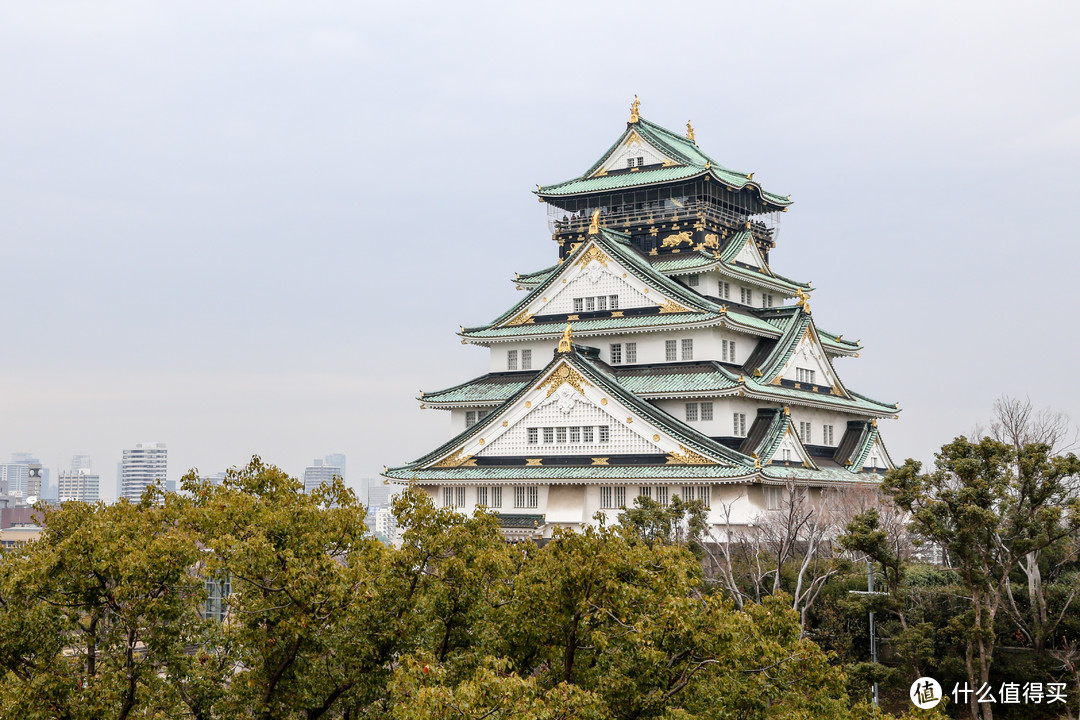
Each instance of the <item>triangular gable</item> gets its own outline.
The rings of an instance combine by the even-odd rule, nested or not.
[[[763,466],[774,464],[790,466],[792,465],[815,469],[817,466],[801,441],[791,421],[787,409],[782,411],[776,408],[761,408],[746,438],[740,447],[740,451],[756,458],[756,464]]]
[[[884,444],[879,431],[875,427],[868,440],[856,458],[851,470],[859,469],[863,471],[884,470],[893,470],[896,466],[892,461]]]
[[[774,384],[779,384],[781,379],[796,383],[800,389],[815,391],[825,387],[831,388],[833,394],[852,399],[840,380],[824,348],[812,321],[807,321],[801,336],[796,340],[791,340],[787,343],[778,343],[778,348],[787,345],[788,357],[778,369],[770,374]]]
[[[588,456],[601,465],[607,457],[623,455],[667,455],[667,464],[739,466],[739,456],[648,404],[638,400],[614,381],[593,368],[576,353],[560,354],[526,387],[491,414],[447,444],[413,464],[417,468],[469,467],[494,458],[563,455]],[[567,439],[563,442],[544,442],[543,428],[566,428]],[[593,427],[593,440],[587,443],[582,436],[575,444],[569,441],[570,428]],[[538,428],[536,442],[529,442],[529,428]],[[601,442],[600,427],[606,427],[607,441]]]
[[[663,313],[709,310],[707,300],[699,300],[666,277],[652,270],[645,262],[643,268],[634,268],[627,258],[620,258],[614,243],[601,242],[601,235],[591,235],[567,257],[554,274],[532,290],[528,296],[512,310],[496,321],[495,326],[511,326],[529,323],[538,315],[573,315],[574,313],[616,309],[611,306],[611,296],[618,296],[618,309],[656,307]],[[574,301],[579,298],[583,300],[581,309]]]
[[[741,264],[771,275],[772,273],[760,252],[758,246],[751,233],[745,233],[746,239],[739,250],[729,262],[732,264]]]
[[[674,165],[681,164],[673,157],[665,153],[656,145],[645,140],[635,128],[631,127],[625,132],[624,136],[600,162],[598,167],[591,173],[590,177],[601,176],[613,171],[624,170],[640,166],[667,165]],[[634,160],[634,165],[629,164],[628,160]]]

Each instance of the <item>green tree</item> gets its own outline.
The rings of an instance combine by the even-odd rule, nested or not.
[[[1080,508],[1076,499],[1069,497],[1067,480],[1080,472],[1080,461],[1073,455],[1053,457],[1047,444],[1024,445],[1018,453],[1011,445],[986,438],[976,443],[961,436],[936,453],[935,471],[924,475],[920,463],[910,460],[887,476],[882,488],[893,496],[898,505],[911,513],[913,530],[943,548],[971,598],[970,620],[959,623],[966,641],[965,666],[970,686],[977,688],[989,683],[996,639],[995,619],[1006,597],[1009,577],[1026,554],[1044,549],[1075,532],[1080,524]],[[992,719],[992,705],[978,702],[973,693],[970,706],[971,718]]]

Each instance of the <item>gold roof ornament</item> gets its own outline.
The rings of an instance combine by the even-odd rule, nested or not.
[[[640,117],[640,102],[637,95],[635,94],[633,102],[631,106],[631,113],[629,121],[631,124],[635,124],[639,121]]]
[[[796,295],[799,299],[797,305],[800,306],[808,315],[810,312],[809,301],[810,295],[806,293],[800,288],[796,290]]]
[[[594,235],[599,233],[599,222],[600,210],[598,207],[593,213],[590,225],[588,230],[588,234]]]
[[[696,144],[695,136],[694,135],[694,131],[691,124],[691,121],[688,120],[686,127],[687,127],[687,131],[686,135],[687,139],[688,139]]]
[[[571,353],[573,345],[572,340],[572,329],[570,323],[568,323],[559,342],[558,348],[558,352],[562,354]]]

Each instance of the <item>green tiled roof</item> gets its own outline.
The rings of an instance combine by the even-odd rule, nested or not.
[[[533,284],[543,282],[547,280],[561,268],[561,264],[557,264],[547,268],[529,273],[519,274],[515,279],[516,282],[523,284]]]
[[[490,373],[482,377],[430,394],[425,394],[419,399],[426,403],[502,404],[510,397],[529,384],[536,375],[535,371],[515,373]]]
[[[686,324],[705,323],[711,320],[718,321],[722,316],[717,313],[668,313],[656,315],[634,316],[614,318],[601,318],[572,321],[574,333],[586,333],[590,331],[597,331]],[[532,323],[513,326],[468,328],[462,333],[463,337],[478,339],[561,334],[566,326],[565,320],[551,323],[538,324]]]
[[[748,466],[734,467],[715,465],[586,466],[552,466],[503,467],[488,466],[420,469],[413,469],[408,466],[390,469],[383,473],[386,477],[399,480],[419,480],[449,482],[460,481],[575,480],[624,479],[633,480],[651,478],[663,479],[728,478],[746,477],[754,473]]]
[[[729,393],[739,387],[738,374],[713,361],[704,361],[699,363],[644,366],[612,367],[619,384],[634,395],[650,396],[679,395],[689,393]],[[424,403],[441,404],[500,405],[528,385],[537,373],[491,373],[454,387],[427,394],[420,398]],[[763,383],[745,373],[742,388],[747,392],[768,402],[802,404],[824,404],[837,409],[863,414],[885,416],[899,413],[899,408],[852,392],[852,399]]]
[[[546,518],[545,514],[512,514],[496,513],[502,528],[536,528],[543,527],[546,523]]]
[[[707,175],[736,190],[748,187],[758,190],[764,200],[774,205],[783,207],[791,204],[791,198],[767,192],[748,174],[726,168],[701,151],[693,141],[642,118],[636,123],[628,124],[626,129],[601,158],[580,177],[566,182],[540,187],[536,193],[541,196],[565,196],[670,182]],[[619,147],[630,132],[637,132],[645,142],[653,145],[680,165],[643,171],[589,177],[596,172],[607,157]]]

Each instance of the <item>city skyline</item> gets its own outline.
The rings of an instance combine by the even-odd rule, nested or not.
[[[861,360],[838,367],[847,382],[904,410],[888,431],[891,455],[929,461],[939,445],[989,419],[994,399],[1005,392],[1080,417],[1080,391],[1049,373],[1030,373],[1032,343],[1003,341],[1008,327],[1041,338],[1036,357],[1070,357],[1080,351],[1080,340],[1028,306],[1035,299],[1053,309],[1071,302],[1071,267],[1080,259],[1067,213],[1046,209],[1048,197],[1071,197],[1079,184],[1072,167],[1080,149],[1080,102],[1067,89],[1080,55],[1071,38],[1080,10],[1060,2],[1021,8],[915,2],[888,9],[856,3],[787,8],[763,23],[757,9],[687,6],[702,27],[743,29],[725,39],[725,61],[743,57],[746,69],[721,75],[707,64],[674,73],[662,63],[626,69],[625,43],[639,40],[642,5],[549,6],[549,13],[474,4],[432,8],[417,21],[409,8],[190,3],[179,7],[120,1],[91,9],[0,6],[0,57],[21,71],[0,78],[11,111],[0,118],[7,172],[0,182],[0,260],[16,271],[0,289],[12,333],[34,349],[5,356],[0,375],[0,458],[29,451],[56,475],[74,453],[91,455],[106,498],[123,449],[147,437],[168,442],[170,481],[194,467],[206,475],[260,456],[299,478],[311,458],[337,451],[349,456],[352,478],[375,477],[386,463],[415,459],[445,436],[444,416],[420,409],[416,396],[483,372],[485,354],[458,346],[457,328],[491,321],[491,309],[515,302],[513,275],[548,267],[555,255],[533,187],[580,173],[638,94],[644,114],[671,128],[692,120],[698,138],[725,166],[759,175],[795,201],[778,234],[775,269],[814,281],[814,311],[864,344]],[[992,296],[1005,286],[1027,303]],[[583,70],[579,48],[597,48]]]

